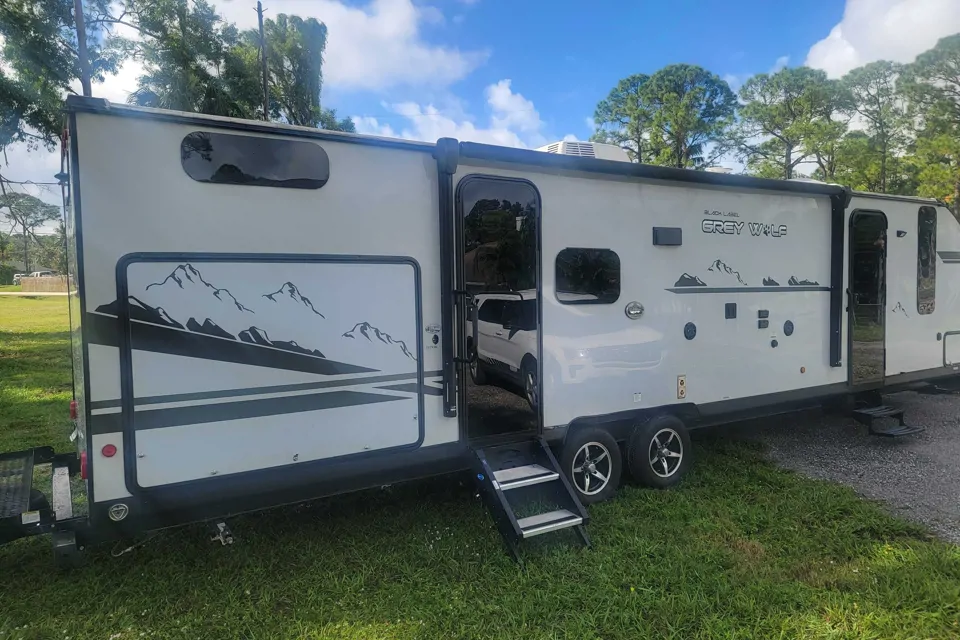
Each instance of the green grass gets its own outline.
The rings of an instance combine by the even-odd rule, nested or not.
[[[275,638],[409,639],[502,638],[640,639],[647,638],[960,638],[960,548],[931,539],[920,527],[895,518],[843,487],[803,478],[770,465],[756,446],[730,441],[719,433],[696,439],[697,464],[690,478],[674,491],[653,491],[627,486],[615,501],[591,507],[593,550],[578,549],[569,538],[545,537],[525,546],[523,570],[509,560],[484,508],[464,478],[434,480],[357,494],[231,519],[237,544],[225,548],[208,541],[205,528],[193,526],[160,533],[132,552],[113,559],[110,546],[91,550],[86,565],[67,574],[54,571],[47,539],[29,539],[0,548],[0,639]],[[0,300],[0,431],[5,445],[38,444],[66,431],[61,406],[69,398],[65,314],[55,300]],[[8,391],[11,373],[21,392]]]
[[[21,285],[0,285],[0,292],[21,292]]]

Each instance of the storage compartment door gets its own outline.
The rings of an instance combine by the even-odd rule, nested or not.
[[[139,257],[125,265],[119,282],[122,299],[113,303],[120,318],[129,317],[123,352],[124,427],[134,447],[137,486],[151,487],[287,465],[304,465],[334,458],[418,446],[423,439],[419,279],[417,263],[403,258],[369,258],[248,256],[227,260],[201,257]]]

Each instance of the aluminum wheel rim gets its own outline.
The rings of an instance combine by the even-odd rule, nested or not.
[[[525,383],[525,390],[528,401],[535,408],[538,404],[537,386],[534,372],[528,371],[524,377]]]
[[[596,442],[589,442],[579,448],[573,459],[571,470],[571,476],[577,488],[582,494],[590,496],[598,494],[606,488],[610,481],[612,469],[612,459],[609,451],[603,444]]]
[[[649,443],[648,458],[652,471],[661,478],[669,478],[678,471],[683,458],[683,443],[678,433],[670,428],[664,428],[657,432]]]
[[[475,357],[470,363],[469,368],[470,366],[470,371],[471,375],[474,380],[476,379],[478,374],[479,364],[478,359]]]

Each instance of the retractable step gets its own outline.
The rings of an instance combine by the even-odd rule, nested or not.
[[[885,405],[859,408],[852,411],[852,417],[859,422],[867,426],[871,435],[886,437],[899,437],[916,434],[924,431],[925,427],[906,425],[903,410]],[[881,419],[897,420],[898,424],[890,427],[877,427],[874,422]]]
[[[571,528],[586,547],[590,545],[585,526],[590,519],[565,476],[560,473],[558,463],[546,443],[540,438],[474,449],[475,476],[486,504],[503,539],[515,560],[521,561],[518,548],[520,541],[541,535]]]

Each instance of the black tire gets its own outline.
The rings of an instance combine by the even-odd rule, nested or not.
[[[689,434],[684,424],[679,418],[669,415],[661,415],[653,418],[635,427],[628,444],[627,453],[627,464],[632,477],[642,485],[653,488],[666,488],[676,485],[689,470],[692,459],[692,449]]]
[[[620,449],[615,439],[605,430],[587,427],[573,431],[566,440],[561,451],[560,460],[561,469],[569,480],[577,496],[582,504],[591,504],[610,499],[618,490],[622,473],[622,459]],[[594,485],[598,477],[606,476],[606,480],[598,491]],[[594,465],[594,474],[590,474],[585,463]],[[589,475],[589,484],[585,478]]]
[[[470,376],[474,384],[478,386],[488,385],[489,381],[489,378],[478,357],[475,356],[469,367]]]
[[[521,366],[521,385],[524,391],[524,396],[533,412],[537,414],[539,403],[538,367],[535,358],[528,356],[524,360]],[[532,384],[532,389],[528,386]]]

